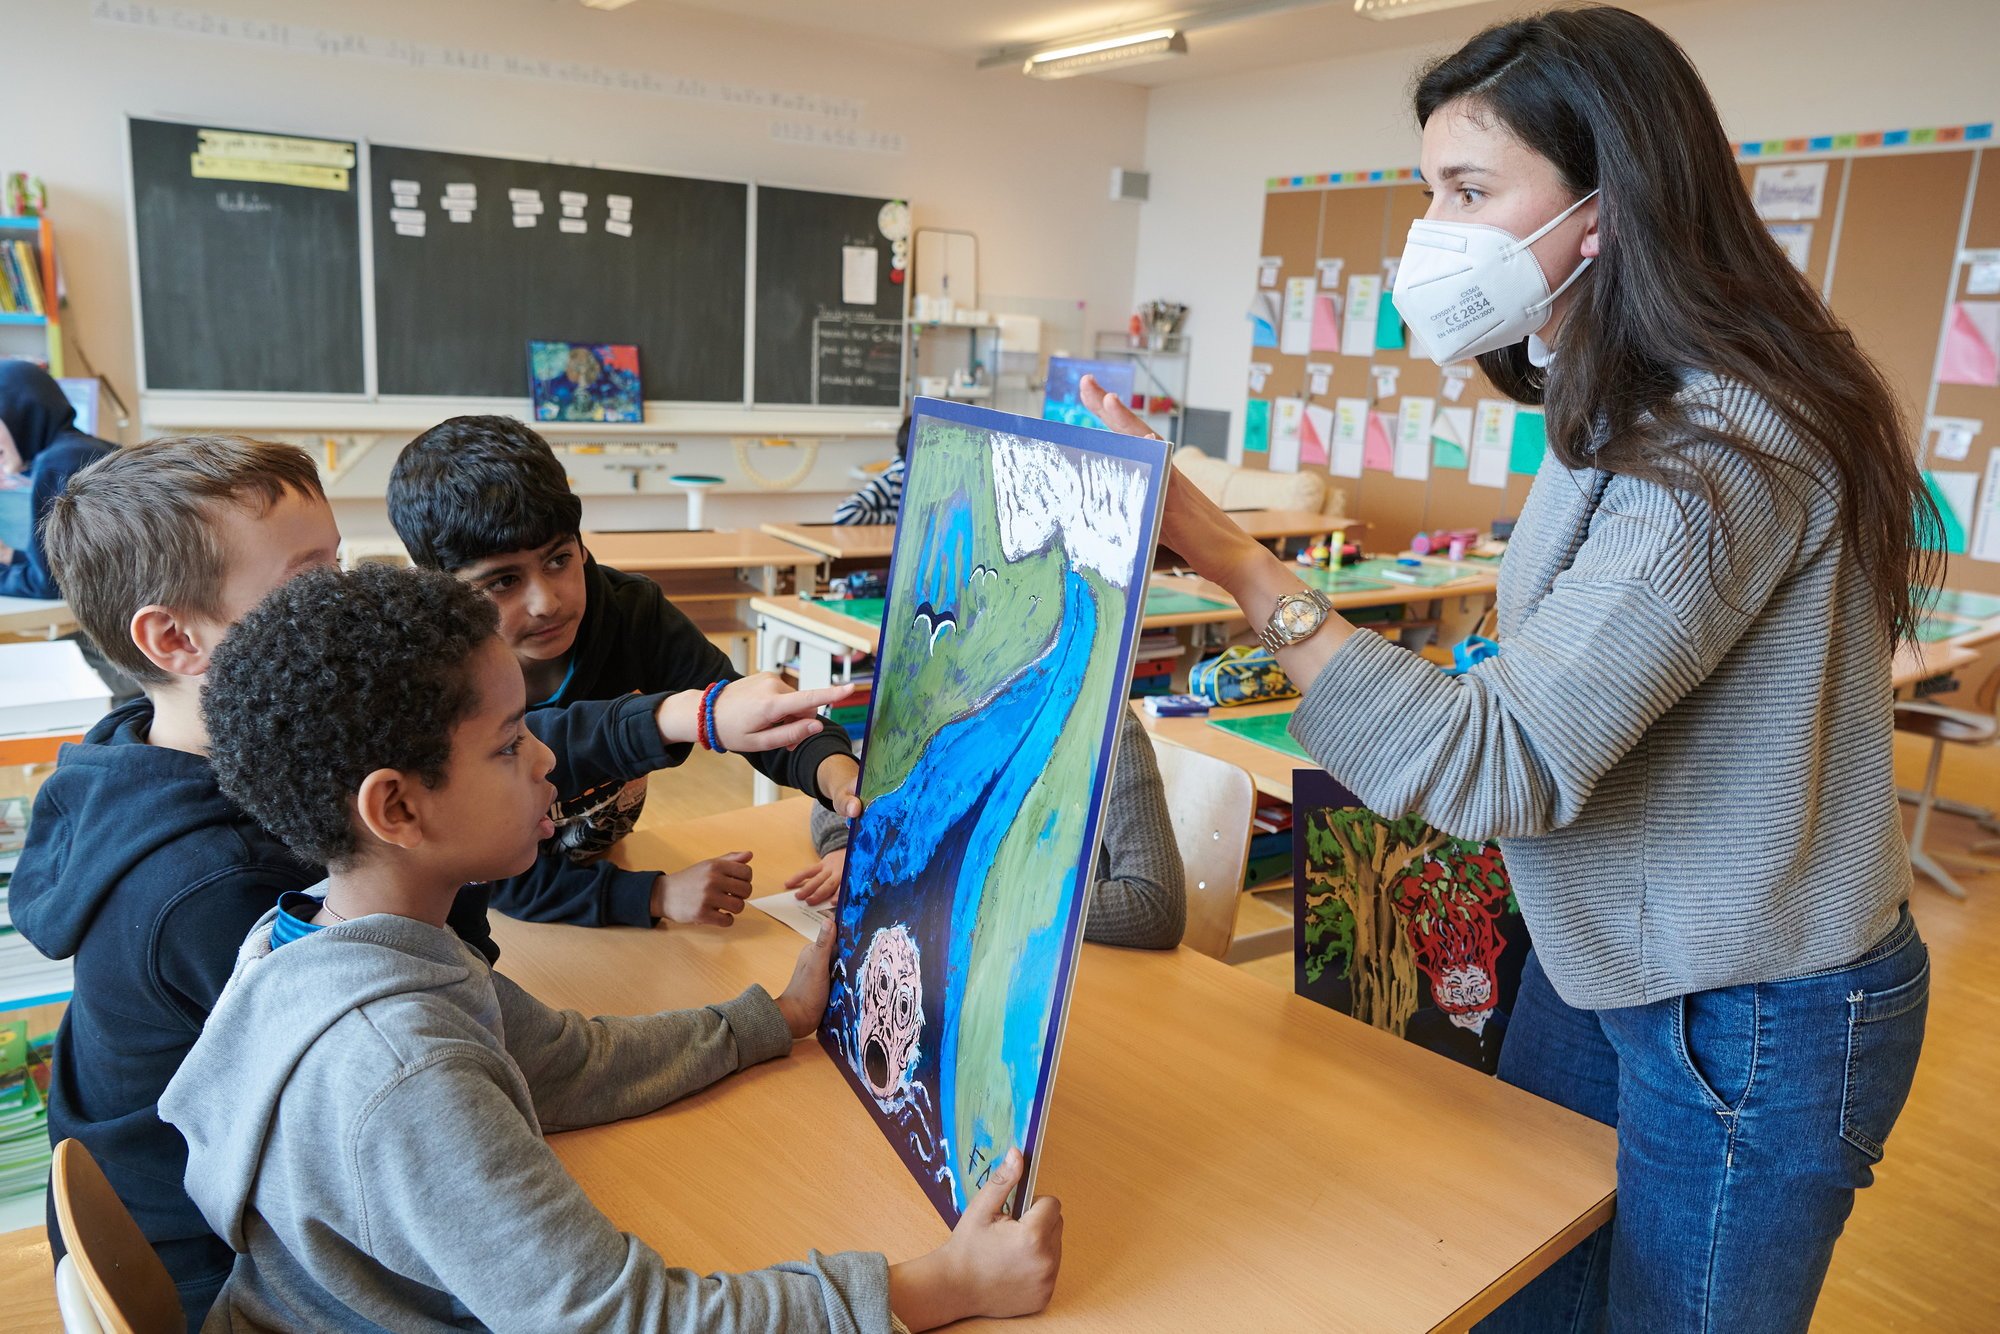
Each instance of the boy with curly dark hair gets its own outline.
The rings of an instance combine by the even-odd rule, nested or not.
[[[509,875],[536,857],[560,763],[522,724],[529,701],[489,602],[447,575],[370,566],[350,574],[314,570],[287,583],[235,626],[217,653],[203,707],[222,788],[329,877],[313,891],[288,893],[251,931],[222,999],[160,1106],[188,1140],[187,1188],[240,1256],[207,1327],[291,1330],[887,1330],[1041,1309],[1052,1287],[1060,1253],[1060,1206],[1044,1198],[1016,1222],[999,1211],[1021,1163],[1012,1155],[939,1252],[892,1268],[880,1254],[820,1255],[748,1274],[702,1276],[674,1267],[600,1214],[541,1139],[541,1132],[640,1115],[757,1062],[781,1056],[814,1030],[827,1001],[832,929],[802,949],[789,985],[775,1001],[760,987],[703,1009],[610,1020],[551,1010],[499,974],[443,925],[459,884]],[[779,703],[711,723],[729,749],[760,750],[781,736]]]
[[[706,686],[740,676],[729,660],[650,579],[597,564],[581,542],[582,506],[549,444],[528,424],[505,416],[459,416],[431,428],[406,446],[393,468],[386,496],[391,520],[416,565],[453,574],[490,598],[500,613],[500,634],[520,663],[537,706]],[[653,879],[607,871],[606,921],[648,927],[659,919],[727,925],[753,892],[747,854],[729,853]],[[790,754],[774,752],[744,757],[763,776],[814,797],[840,817],[857,816],[858,765],[845,732],[833,726]],[[558,842],[579,861],[599,854],[637,820],[644,788],[590,792],[565,805]],[[535,874],[495,888],[494,905],[514,916],[549,921]]]

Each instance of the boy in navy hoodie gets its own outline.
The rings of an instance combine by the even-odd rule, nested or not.
[[[410,442],[394,465],[386,494],[390,518],[416,565],[449,573],[483,592],[499,610],[501,636],[520,663],[535,707],[705,686],[739,676],[729,660],[648,578],[599,565],[584,548],[580,530],[582,508],[557,457],[537,431],[510,416],[460,416],[439,424]],[[729,853],[662,876],[658,886],[629,882],[612,891],[607,920],[644,926],[661,917],[727,926],[754,891],[746,853]],[[824,808],[843,818],[858,815],[858,764],[844,730],[833,725],[794,752],[746,755],[745,759],[766,778],[818,798]],[[557,843],[581,861],[614,843],[637,819],[644,788],[595,793],[566,805]],[[531,890],[519,880],[495,885],[494,906],[516,917],[547,920],[527,899]]]
[[[284,892],[314,884],[324,873],[291,854],[221,793],[210,764],[198,700],[211,654],[229,626],[268,592],[302,571],[334,564],[339,536],[310,458],[294,447],[232,437],[191,437],[131,446],[78,475],[50,508],[44,534],[50,560],[80,623],[115,665],[141,682],[148,697],[109,713],[79,745],[68,746],[36,801],[29,836],[9,889],[14,924],[44,955],[75,958],[75,993],[58,1034],[48,1117],[52,1140],[75,1137],[89,1149],[175,1279],[191,1326],[198,1325],[228,1272],[234,1253],[210,1232],[182,1185],[185,1143],[157,1117],[156,1101],[193,1043],[225,982],[244,933]],[[662,697],[637,697],[536,716],[534,728],[567,756],[577,782],[623,780],[671,761],[657,720]],[[488,958],[498,957],[486,923],[486,890],[468,886],[451,910],[450,926]],[[775,689],[763,680],[744,696]],[[801,723],[795,741],[818,729]]]

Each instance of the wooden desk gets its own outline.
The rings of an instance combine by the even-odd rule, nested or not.
[[[1064,1201],[1066,1257],[1052,1307],[1032,1328],[1056,1330],[1218,1329],[1453,1330],[1469,1326],[1611,1215],[1615,1136],[1594,1123],[1185,949],[1162,953],[1084,946],[1038,1184]],[[552,1146],[600,1207],[675,1263],[706,1271],[759,1266],[819,1249],[883,1249],[893,1262],[941,1243],[946,1231],[821,1048],[808,1040],[787,1057],[736,1077],[650,1117],[552,1137]],[[782,986],[804,941],[754,909],[729,929],[592,930],[494,919],[504,971],[548,1002],[607,1014],[696,1005],[734,994],[750,981]],[[617,854],[651,866],[749,847],[773,881],[810,860],[806,798],[639,832]]]
[[[76,622],[66,603],[59,599],[34,599],[0,596],[0,634],[19,635],[39,634],[51,639],[76,627]]]
[[[1210,725],[1210,717],[1251,717],[1292,712],[1300,701],[1294,700],[1213,710],[1205,717],[1156,718],[1146,712],[1137,699],[1130,704],[1137,718],[1156,742],[1175,745],[1226,761],[1248,771],[1258,792],[1290,803],[1293,798],[1293,770],[1316,767],[1311,760],[1290,756]]]
[[[1253,537],[1265,542],[1304,537],[1322,536],[1334,531],[1361,528],[1362,523],[1339,515],[1329,515],[1317,511],[1272,509],[1226,511],[1228,516]]]
[[[861,560],[886,562],[893,552],[895,524],[856,525],[766,523],[760,527],[763,533],[817,553],[827,561]]]
[[[1930,678],[1954,671],[1977,660],[1978,653],[1966,644],[1956,639],[1929,644],[1905,643],[1899,645],[1893,660],[1892,679],[1894,688],[1900,690]]]
[[[648,574],[711,575],[712,588],[697,580],[686,581],[688,592],[669,584],[669,594],[677,602],[732,599],[776,592],[778,571],[793,569],[801,587],[810,587],[819,562],[815,553],[758,531],[699,531],[593,532],[582,534],[584,545],[599,562],[629,573]],[[761,569],[760,584],[753,586],[736,578],[737,570]]]

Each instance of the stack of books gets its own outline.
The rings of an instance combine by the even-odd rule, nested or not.
[[[1253,829],[1245,872],[1245,888],[1254,888],[1287,879],[1292,871],[1292,809],[1289,803],[1270,797],[1260,797],[1252,822]]]
[[[1171,694],[1173,673],[1186,650],[1172,629],[1143,632],[1135,649],[1135,662],[1131,695],[1135,698]]]
[[[857,659],[859,665],[853,667],[847,681],[836,680],[834,684],[852,684],[857,687],[849,698],[825,711],[826,718],[847,730],[851,738],[858,743],[864,740],[875,677],[873,660],[863,655]]]
[[[8,886],[26,836],[29,803],[25,797],[0,799],[0,1008],[66,1000],[72,989],[72,967],[69,960],[49,960],[14,929],[8,907]]]
[[[46,316],[48,312],[36,250],[27,240],[0,241],[0,312]]]
[[[46,1036],[31,1045],[25,1020],[0,1023],[0,1207],[23,1197],[30,1197],[39,1213],[41,1193],[49,1177],[51,1154],[47,1125],[48,1052],[52,1041]]]

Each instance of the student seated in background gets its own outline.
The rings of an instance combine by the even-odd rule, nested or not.
[[[1127,708],[1120,721],[1117,764],[1103,815],[1103,834],[1097,872],[1085,912],[1085,939],[1102,943],[1150,949],[1172,949],[1180,943],[1186,923],[1185,872],[1172,825],[1157,761],[1147,732]],[[840,889],[849,837],[848,823],[828,811],[812,812],[811,835],[823,861],[789,879],[786,885],[808,904],[824,903]]]
[[[29,480],[20,526],[0,530],[0,596],[47,599],[62,595],[45,558],[41,534],[43,522],[54,499],[62,493],[71,476],[110,451],[113,445],[75,428],[75,409],[56,380],[40,367],[24,360],[0,360],[0,485],[25,474]]]
[[[544,1132],[642,1115],[753,1064],[782,1056],[814,1030],[826,1004],[833,930],[807,945],[775,1002],[760,986],[703,1009],[603,1020],[551,1009],[496,972],[444,926],[459,885],[519,873],[548,836],[553,754],[522,726],[528,697],[491,603],[459,581],[433,573],[368,565],[352,573],[316,569],[288,582],[236,625],[217,654],[203,708],[223,789],[329,877],[310,892],[288,892],[249,934],[228,987],[161,1106],[189,1143],[186,1183],[211,1224],[239,1253],[208,1329],[298,1330],[885,1331],[1042,1309],[1060,1259],[1061,1206],[1044,1197],[1015,1222],[999,1212],[1021,1162],[1013,1153],[938,1252],[894,1267],[879,1253],[824,1254],[750,1273],[705,1276],[674,1267],[601,1214],[542,1139]],[[717,717],[730,749],[755,749],[761,738]]]
[[[906,413],[896,433],[896,457],[882,473],[870,479],[855,493],[837,507],[832,522],[837,525],[882,524],[894,523],[900,508],[905,475],[908,443],[912,425],[911,416]]]
[[[281,895],[322,878],[244,814],[217,786],[199,704],[213,650],[235,619],[294,573],[334,564],[339,536],[312,460],[293,446],[233,437],[185,437],[121,449],[75,477],[46,517],[47,554],[81,626],[146,696],[116,709],[70,746],[37,796],[29,834],[9,889],[13,924],[45,956],[74,958],[74,993],[58,1031],[48,1124],[53,1142],[75,1137],[87,1147],[173,1277],[191,1327],[200,1324],[227,1274],[234,1255],[209,1229],[181,1184],[185,1143],[157,1117],[157,1104],[228,979],[241,938]],[[633,697],[535,713],[530,724],[565,755],[570,782],[619,781],[668,764],[669,742],[659,726],[666,696]],[[483,886],[468,886],[452,908],[450,925],[474,948],[495,959]],[[731,690],[778,695],[772,677]],[[52,1222],[48,1234],[60,1259],[61,1237]]]
[[[447,420],[411,441],[392,470],[386,498],[391,520],[417,566],[450,573],[487,595],[499,611],[501,636],[520,664],[537,707],[641,693],[701,688],[740,677],[730,661],[650,580],[597,564],[580,541],[582,504],[570,489],[563,467],[540,434],[516,419],[498,416],[462,416]],[[660,877],[600,865],[605,921],[648,927],[661,918],[728,926],[753,891],[748,852],[732,852]],[[760,773],[850,817],[860,809],[854,795],[858,771],[846,733],[830,724],[822,734],[793,751],[745,756]],[[635,824],[644,795],[643,783],[591,793],[565,806],[553,848],[580,862],[595,859]],[[552,920],[536,878],[548,872],[546,856],[529,875],[494,886],[494,906],[528,920]]]

